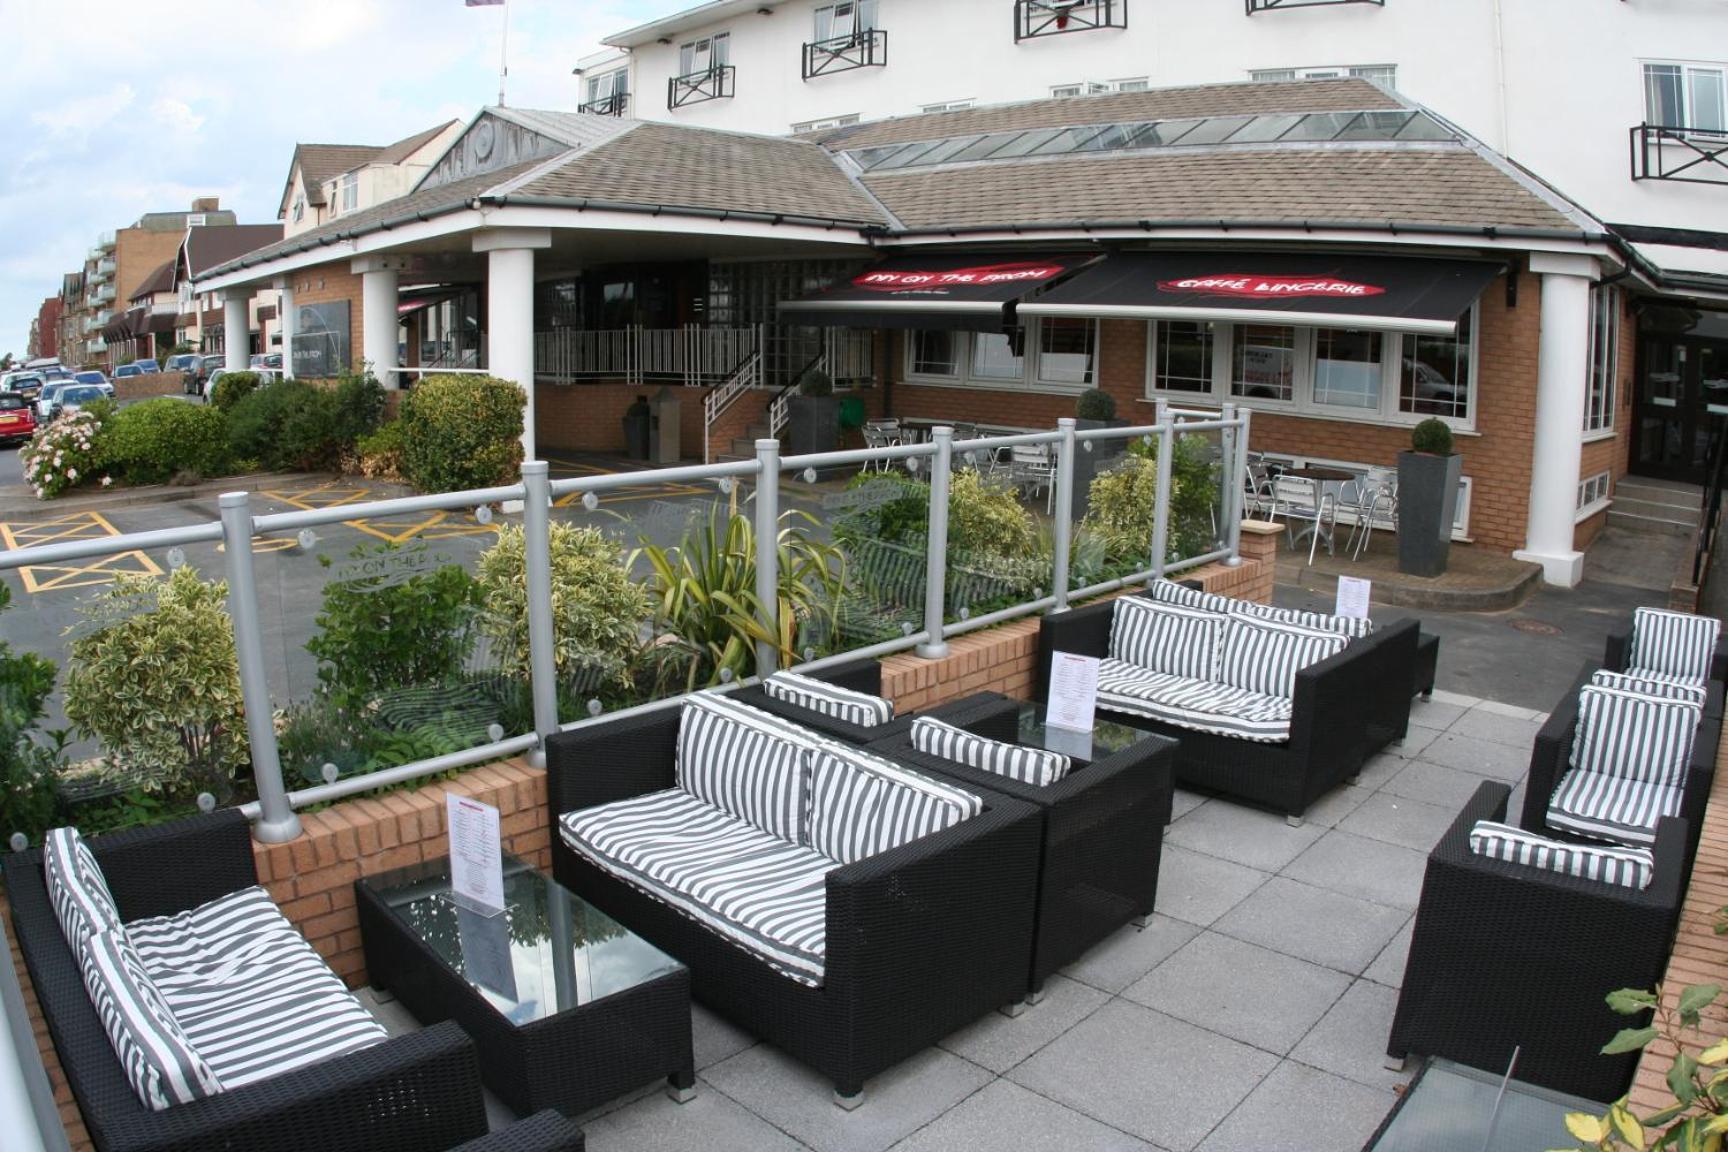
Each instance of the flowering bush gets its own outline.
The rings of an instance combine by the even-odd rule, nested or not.
[[[79,410],[65,415],[39,430],[20,453],[26,479],[39,499],[50,499],[77,485],[97,478],[101,435],[105,426],[100,414]]]

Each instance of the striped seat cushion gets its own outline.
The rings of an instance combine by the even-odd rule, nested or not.
[[[1116,600],[1109,644],[1109,657],[1150,670],[1202,680],[1216,679],[1220,645],[1227,617],[1220,614],[1149,601],[1136,597],[1123,597]]]
[[[1115,659],[1101,660],[1097,700],[1100,707],[1156,720],[1177,727],[1260,742],[1273,743],[1289,739],[1293,703],[1288,697],[1276,697],[1217,683],[1153,672]]]
[[[1070,758],[1059,753],[986,738],[934,718],[918,717],[911,725],[911,737],[914,748],[921,752],[1038,787],[1046,787],[1064,778],[1073,769]]]
[[[1374,625],[1368,617],[1348,617],[1324,613],[1282,608],[1250,601],[1229,600],[1230,610],[1233,615],[1291,625],[1312,630],[1335,632],[1352,639],[1358,639],[1371,635]]]
[[[234,892],[188,912],[130,923],[127,928],[144,966],[196,1050],[229,1088],[239,1087],[367,1048],[388,1038],[381,1027],[283,915],[262,887]]]
[[[1235,615],[1229,621],[1224,633],[1223,651],[1218,679],[1223,684],[1263,695],[1293,698],[1296,674],[1301,670],[1341,652],[1348,643],[1348,637],[1334,632],[1325,632]]]
[[[704,925],[794,980],[816,987],[822,983],[825,951],[826,876],[837,864],[811,849],[779,839],[679,790],[671,789],[561,815],[559,833],[566,845],[593,864]]]
[[[1717,618],[1653,608],[1639,608],[1635,610],[1628,663],[1630,667],[1667,674],[1701,684],[1708,680],[1721,625]]]
[[[147,1107],[156,1112],[212,1096],[230,1087],[199,1052],[152,981],[124,933],[110,930],[93,932],[81,940],[78,951],[85,987],[133,1090]]]
[[[1647,887],[1653,874],[1653,857],[1643,849],[1619,849],[1566,843],[1539,836],[1510,825],[1485,820],[1475,823],[1468,837],[1469,850],[1477,855],[1577,877],[1641,890]]]
[[[982,812],[982,799],[963,789],[943,783],[861,750],[829,743],[813,755],[811,765],[812,780],[807,831],[808,847],[844,865],[885,852],[957,824]]]
[[[74,827],[50,829],[45,838],[43,854],[45,888],[67,942],[75,951],[83,939],[95,932],[123,931],[117,907],[93,853]]]
[[[1688,702],[1661,699],[1616,689],[1587,684],[1579,693],[1579,712],[1570,764],[1574,769],[1623,777],[1678,788],[1684,783],[1696,728],[1703,712],[1700,706]]]
[[[1226,615],[1232,612],[1239,602],[1227,597],[1184,586],[1178,582],[1157,578],[1148,586],[1148,597],[1155,602]]]
[[[1650,673],[1634,670],[1623,673],[1599,669],[1593,673],[1590,683],[1597,686],[1617,689],[1642,695],[1693,703],[1702,709],[1706,701],[1706,690],[1701,684],[1657,673]]]
[[[808,753],[815,746],[813,733],[791,722],[716,694],[700,693],[688,699],[682,709],[677,748],[676,780],[681,790],[789,843],[800,843],[806,790]]]
[[[808,709],[860,727],[876,727],[893,719],[893,706],[887,700],[812,678],[789,672],[776,672],[763,683],[764,692],[774,699]]]
[[[1654,843],[1657,819],[1680,814],[1683,788],[1656,784],[1625,776],[1572,769],[1563,775],[1551,797],[1546,822],[1552,828],[1591,838],[1619,844],[1646,846]]]

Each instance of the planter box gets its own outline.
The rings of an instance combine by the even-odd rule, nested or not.
[[[795,394],[789,397],[789,454],[798,455],[835,451],[838,443],[839,413],[840,398],[835,396],[806,396]]]
[[[1440,456],[1406,451],[1398,455],[1398,526],[1399,572],[1426,577],[1441,576],[1447,569],[1462,463],[1461,455]]]

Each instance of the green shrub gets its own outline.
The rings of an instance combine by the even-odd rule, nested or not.
[[[210,404],[220,411],[228,412],[243,398],[258,390],[263,383],[263,379],[259,373],[247,371],[225,373],[210,391]]]
[[[404,399],[401,410],[403,472],[409,482],[422,492],[440,492],[494,486],[510,482],[520,471],[525,395],[515,383],[487,376],[459,375],[426,376]]]
[[[1136,441],[1120,461],[1094,478],[1089,489],[1085,528],[1102,540],[1110,559],[1139,569],[1149,563],[1156,518],[1157,472],[1157,442]],[[1167,526],[1167,562],[1201,554],[1212,547],[1212,510],[1218,501],[1218,472],[1203,436],[1177,436],[1171,473],[1172,489]]]
[[[801,395],[811,397],[823,397],[832,396],[834,389],[832,379],[824,372],[819,369],[810,369],[801,376],[799,383],[799,391]]]
[[[1024,557],[1036,551],[1037,531],[1033,516],[1022,506],[1012,488],[992,482],[973,470],[957,471],[951,478],[949,496],[948,543],[950,553],[967,556],[1003,556]],[[842,517],[835,525],[836,538],[846,541],[871,538],[894,544],[923,547],[928,535],[929,484],[899,473],[857,477],[851,487],[873,489],[878,486],[897,485],[903,493]]]
[[[386,405],[386,390],[376,378],[370,375],[352,376],[340,378],[333,390],[336,413],[336,437],[342,449],[352,448],[364,437],[377,431],[383,421]]]
[[[1445,422],[1437,418],[1431,417],[1418,423],[1412,430],[1412,450],[1416,452],[1442,456],[1453,455],[1454,443],[1452,430]]]
[[[226,583],[203,581],[191,566],[180,566],[165,579],[125,575],[81,608],[86,630],[72,641],[65,686],[65,712],[81,735],[99,739],[118,768],[141,775],[148,790],[184,796],[207,788],[223,802],[232,796],[235,772],[249,761],[233,629],[225,607]]]
[[[101,449],[102,464],[125,482],[133,484],[163,484],[173,479],[179,472],[188,471],[204,477],[223,475],[227,470],[229,458],[226,419],[220,410],[165,397],[139,403],[116,413],[104,433]]]
[[[285,380],[266,385],[241,397],[228,414],[229,446],[235,458],[256,460],[270,470],[317,470],[334,467],[344,447],[341,438],[342,421],[335,392],[301,381]]]
[[[361,475],[369,478],[401,480],[403,441],[401,420],[385,423],[375,431],[358,439],[355,445],[356,467]]]
[[[0,837],[21,831],[34,842],[56,822],[57,808],[54,781],[60,740],[46,739],[38,729],[57,675],[54,664],[30,652],[12,653],[9,643],[0,639]],[[0,612],[10,605],[10,590],[0,583]]]
[[[1097,388],[1084,390],[1077,398],[1076,413],[1078,419],[1105,422],[1115,418],[1117,410],[1115,398],[1109,393]]]

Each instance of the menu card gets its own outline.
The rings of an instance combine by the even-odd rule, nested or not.
[[[1052,658],[1046,720],[1047,726],[1089,733],[1093,730],[1100,662],[1099,658],[1064,652],[1054,652]]]
[[[452,895],[461,904],[485,915],[498,915],[504,908],[500,816],[498,808],[461,796],[447,793],[447,811]]]
[[[1372,582],[1367,579],[1348,576],[1339,576],[1337,589],[1335,614],[1341,617],[1367,618],[1369,614],[1370,597]]]

